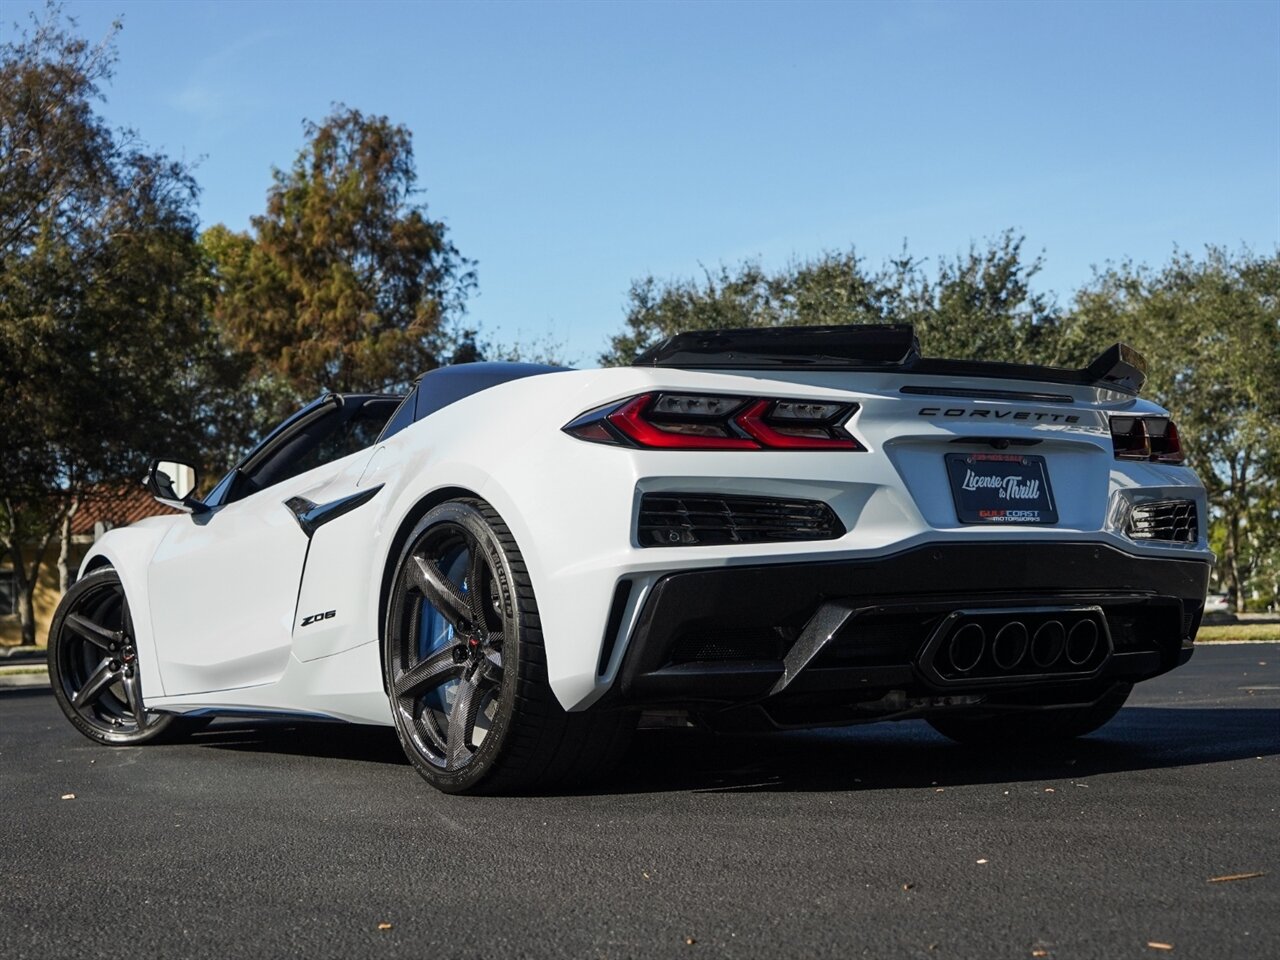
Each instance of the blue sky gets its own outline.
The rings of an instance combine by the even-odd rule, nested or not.
[[[469,318],[498,340],[561,340],[570,359],[591,363],[622,324],[628,282],[647,273],[669,278],[752,257],[774,266],[827,249],[855,247],[875,264],[908,242],[916,256],[949,255],[1011,226],[1047,257],[1039,287],[1067,296],[1103,261],[1127,257],[1158,265],[1177,247],[1197,251],[1209,242],[1271,253],[1280,243],[1280,2],[1156,3],[362,3],[134,2],[101,0],[66,4],[92,38],[123,14],[119,68],[104,113],[172,155],[198,161],[202,221],[243,229],[262,208],[272,166],[288,166],[302,144],[302,118],[320,119],[337,100],[411,127],[430,214],[447,221],[460,252],[478,261],[480,289]],[[7,0],[0,15],[6,32],[36,4]]]

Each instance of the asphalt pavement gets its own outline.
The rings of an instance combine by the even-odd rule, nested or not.
[[[618,775],[588,795],[527,798],[454,798],[435,793],[408,767],[390,730],[340,725],[218,722],[186,745],[112,749],[96,746],[70,728],[46,688],[0,689],[0,958],[318,957],[576,957],[1275,958],[1280,949],[1280,644],[1241,644],[1200,649],[1187,667],[1139,687],[1119,717],[1097,734],[1062,748],[993,757],[951,744],[918,722],[779,735],[720,738],[686,730],[642,732]]]

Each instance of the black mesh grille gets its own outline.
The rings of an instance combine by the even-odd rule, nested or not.
[[[821,501],[780,499],[737,496],[715,496],[684,494],[647,494],[642,497],[638,528],[638,542],[643,546],[671,546],[818,540],[834,539],[844,535],[845,529],[830,507]]]
[[[1150,540],[1171,542],[1194,543],[1198,541],[1198,516],[1195,502],[1188,500],[1171,500],[1142,503],[1133,506],[1126,533],[1133,540]]]

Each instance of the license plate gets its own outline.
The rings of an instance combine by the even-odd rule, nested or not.
[[[1050,485],[1044,456],[1002,453],[947,453],[946,463],[958,519],[961,523],[1052,524],[1057,522],[1058,516]]]

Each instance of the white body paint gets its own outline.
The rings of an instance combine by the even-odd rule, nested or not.
[[[1103,542],[1134,555],[1211,559],[1203,531],[1197,544],[1134,542],[1119,529],[1117,505],[1123,499],[1193,498],[1206,518],[1203,488],[1188,467],[1115,460],[1106,414],[1163,412],[1157,405],[1120,393],[1054,383],[1052,391],[1075,398],[1069,407],[1024,402],[902,396],[901,385],[1034,390],[1026,381],[834,372],[714,372],[651,367],[555,372],[504,383],[456,401],[376,445],[204,514],[158,517],[107,533],[87,555],[82,572],[107,562],[118,569],[133,611],[147,706],[165,711],[286,711],[390,725],[380,666],[381,597],[396,535],[424,501],[453,490],[488,501],[508,524],[527,562],[542,619],[551,688],[566,709],[586,709],[610,687],[646,592],[659,577],[678,570],[883,556],[931,542],[1010,540]],[[629,449],[580,441],[560,429],[586,409],[654,390],[856,402],[860,408],[846,426],[867,451],[668,451]],[[642,492],[673,491],[806,497],[829,502],[849,532],[835,541],[722,546],[639,547],[633,531]],[[1034,452],[1045,457],[1059,517],[1053,526],[959,524],[942,459],[958,436],[1038,439]],[[310,543],[284,502],[295,495],[323,503],[380,485],[367,503],[318,529]],[[634,584],[611,662],[598,674],[598,663],[614,586],[624,576]],[[991,411],[991,417],[920,416],[924,407]],[[1011,418],[1013,410],[1038,412],[1042,417]],[[1080,420],[1060,423],[1064,411]]]

